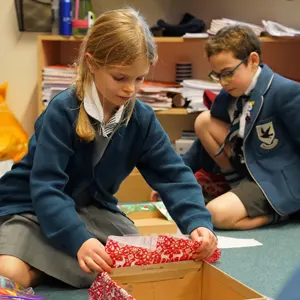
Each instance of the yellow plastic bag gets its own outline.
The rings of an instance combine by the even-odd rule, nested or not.
[[[0,160],[7,160],[11,159],[15,162],[21,160],[23,156],[27,153],[28,149],[28,136],[18,121],[8,107],[5,100],[6,96],[7,83],[0,86]]]

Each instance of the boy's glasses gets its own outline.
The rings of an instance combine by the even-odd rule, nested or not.
[[[230,83],[228,82],[232,81],[234,73],[240,65],[241,65],[247,60],[249,56],[247,56],[234,68],[230,70],[226,70],[220,73],[219,74],[213,71],[208,75],[212,80],[218,83],[222,82],[221,81],[225,83]]]

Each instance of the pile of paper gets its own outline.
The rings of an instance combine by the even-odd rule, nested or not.
[[[207,31],[210,35],[214,35],[221,29],[227,26],[234,25],[242,25],[251,27],[251,28],[257,36],[260,36],[264,28],[260,26],[244,22],[233,20],[225,18],[221,18],[223,19],[213,19],[211,23],[210,27]]]
[[[181,89],[178,84],[172,84],[156,82],[145,82],[141,87],[137,94],[137,98],[142,101],[148,104],[155,110],[166,110],[172,107],[172,97],[177,94],[181,94]]]
[[[279,23],[271,21],[267,21],[263,20],[262,22],[264,26],[266,32],[273,36],[285,37],[288,36],[300,36],[300,30],[292,29],[294,28],[287,27]]]
[[[189,102],[188,112],[204,111],[208,109],[207,108],[204,104],[203,99],[204,92],[205,90],[209,90],[217,94],[219,93],[222,88],[220,84],[211,82],[210,81],[191,79],[193,80],[184,80],[182,83],[183,88],[182,89],[182,93],[183,97],[187,99],[190,103]]]
[[[61,91],[69,87],[74,81],[75,73],[75,69],[71,67],[58,65],[54,65],[52,66],[48,66],[44,68],[43,67],[42,96],[43,103],[46,107],[53,97]]]

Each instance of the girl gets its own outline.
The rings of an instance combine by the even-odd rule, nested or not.
[[[167,136],[158,122],[152,109],[135,98],[136,93],[157,57],[155,45],[149,29],[142,17],[132,9],[109,11],[100,16],[82,44],[77,65],[77,78],[74,86],[56,96],[35,123],[35,132],[30,141],[28,154],[0,179],[0,275],[5,276],[27,287],[38,284],[43,273],[49,275],[76,287],[88,287],[94,279],[94,272],[111,271],[112,261],[103,247],[109,235],[137,234],[138,232],[133,223],[117,207],[117,200],[114,196],[122,182],[136,166],[151,186],[160,193],[170,213],[182,232],[189,234],[195,240],[202,238],[203,242],[194,258],[198,260],[206,258],[212,254],[216,246],[216,238],[212,231],[211,217],[204,204],[201,190],[189,168],[185,166],[172,147]]]

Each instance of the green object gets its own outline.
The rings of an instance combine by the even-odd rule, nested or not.
[[[154,202],[153,205],[166,217],[168,221],[173,221],[163,202],[161,201],[157,202]]]
[[[159,211],[164,215],[167,220],[172,221],[173,221],[166,208],[163,202],[161,201],[157,201],[159,202],[150,202],[132,203],[128,203],[120,205],[118,205],[119,209],[123,211],[125,214],[129,214],[135,212],[145,212],[154,211],[158,210]]]
[[[156,207],[150,202],[144,202],[140,203],[128,203],[120,205],[117,206],[126,214],[132,213],[135,212],[144,212],[155,211],[156,209]]]
[[[80,0],[79,5],[78,20],[89,20],[90,16],[93,15],[93,19],[95,18],[93,12],[92,1],[90,0]],[[90,28],[79,28],[73,27],[73,35],[86,35],[89,29]],[[73,9],[73,20],[75,17],[75,9]],[[75,0],[73,0],[73,8],[75,8]]]

